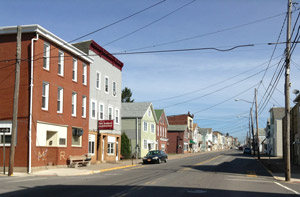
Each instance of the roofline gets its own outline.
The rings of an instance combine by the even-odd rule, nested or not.
[[[91,40],[91,45],[89,47],[90,51],[91,50],[101,57],[109,62],[114,66],[121,71],[122,71],[123,66],[124,66],[123,62],[122,62],[106,50],[98,44],[93,40]]]
[[[32,24],[34,25],[21,25],[22,29],[22,33],[30,33],[35,32],[40,35],[41,35],[47,39],[55,43],[61,47],[78,56],[84,60],[90,63],[94,63],[94,59],[75,47],[49,31],[41,26],[37,24]],[[11,34],[16,34],[17,32],[17,26],[7,26],[5,27],[0,27],[0,35]]]

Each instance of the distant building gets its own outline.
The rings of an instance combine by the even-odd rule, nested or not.
[[[168,138],[168,124],[169,126],[168,120],[166,116],[165,111],[162,109],[156,109],[155,112],[157,120],[156,126],[157,142],[157,149],[162,150],[166,152],[168,152],[169,139]]]

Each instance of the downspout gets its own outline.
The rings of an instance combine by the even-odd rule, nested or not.
[[[138,140],[139,140],[138,129],[138,118],[136,118],[136,160],[137,160],[139,155],[138,151],[139,149],[138,148],[138,143],[139,145]]]
[[[31,39],[31,66],[30,83],[30,105],[29,124],[29,135],[28,133],[29,141],[29,147],[28,164],[28,172],[30,175],[31,171],[31,159],[32,141],[31,137],[32,129],[32,112],[33,94],[33,71],[34,65],[33,67],[34,61],[34,45],[34,41],[37,41],[39,39],[39,35],[37,33],[36,38]]]

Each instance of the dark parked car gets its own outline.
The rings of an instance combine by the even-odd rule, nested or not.
[[[165,162],[166,163],[168,158],[167,154],[163,151],[159,150],[151,150],[153,151],[149,151],[147,154],[143,159],[143,164],[152,163],[158,163],[158,164],[162,162]]]
[[[251,154],[251,148],[247,147],[245,147],[243,151],[243,154]]]

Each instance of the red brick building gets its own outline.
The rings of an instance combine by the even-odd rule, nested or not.
[[[191,142],[191,138],[193,130],[193,119],[194,115],[191,115],[189,111],[187,114],[174,115],[166,117],[168,118],[169,125],[168,129],[169,147],[169,152],[167,153],[181,153],[188,152],[189,146]]]
[[[156,131],[157,137],[156,135],[157,143],[157,148],[158,150],[162,150],[168,153],[168,144],[169,146],[168,137],[168,127],[169,125],[168,120],[165,113],[163,109],[157,109],[159,110],[155,110],[155,112],[157,119],[156,127]]]
[[[20,84],[17,127],[17,139],[15,153],[15,163],[14,171],[25,171],[30,172],[44,166],[55,165],[67,165],[68,155],[82,155],[88,153],[89,106],[89,65],[93,62],[93,58],[87,57],[84,53],[42,27],[38,25],[27,25],[22,27],[22,48],[20,76]],[[0,81],[1,85],[0,92],[0,128],[6,127],[11,129],[13,106],[13,98],[15,75],[16,40],[17,26],[12,27],[4,27],[0,28],[0,55],[1,59],[0,64]],[[6,138],[6,166],[8,165],[10,146],[10,138],[11,132]],[[3,164],[3,157],[1,155],[0,163]],[[1,148],[0,155],[4,154]]]

